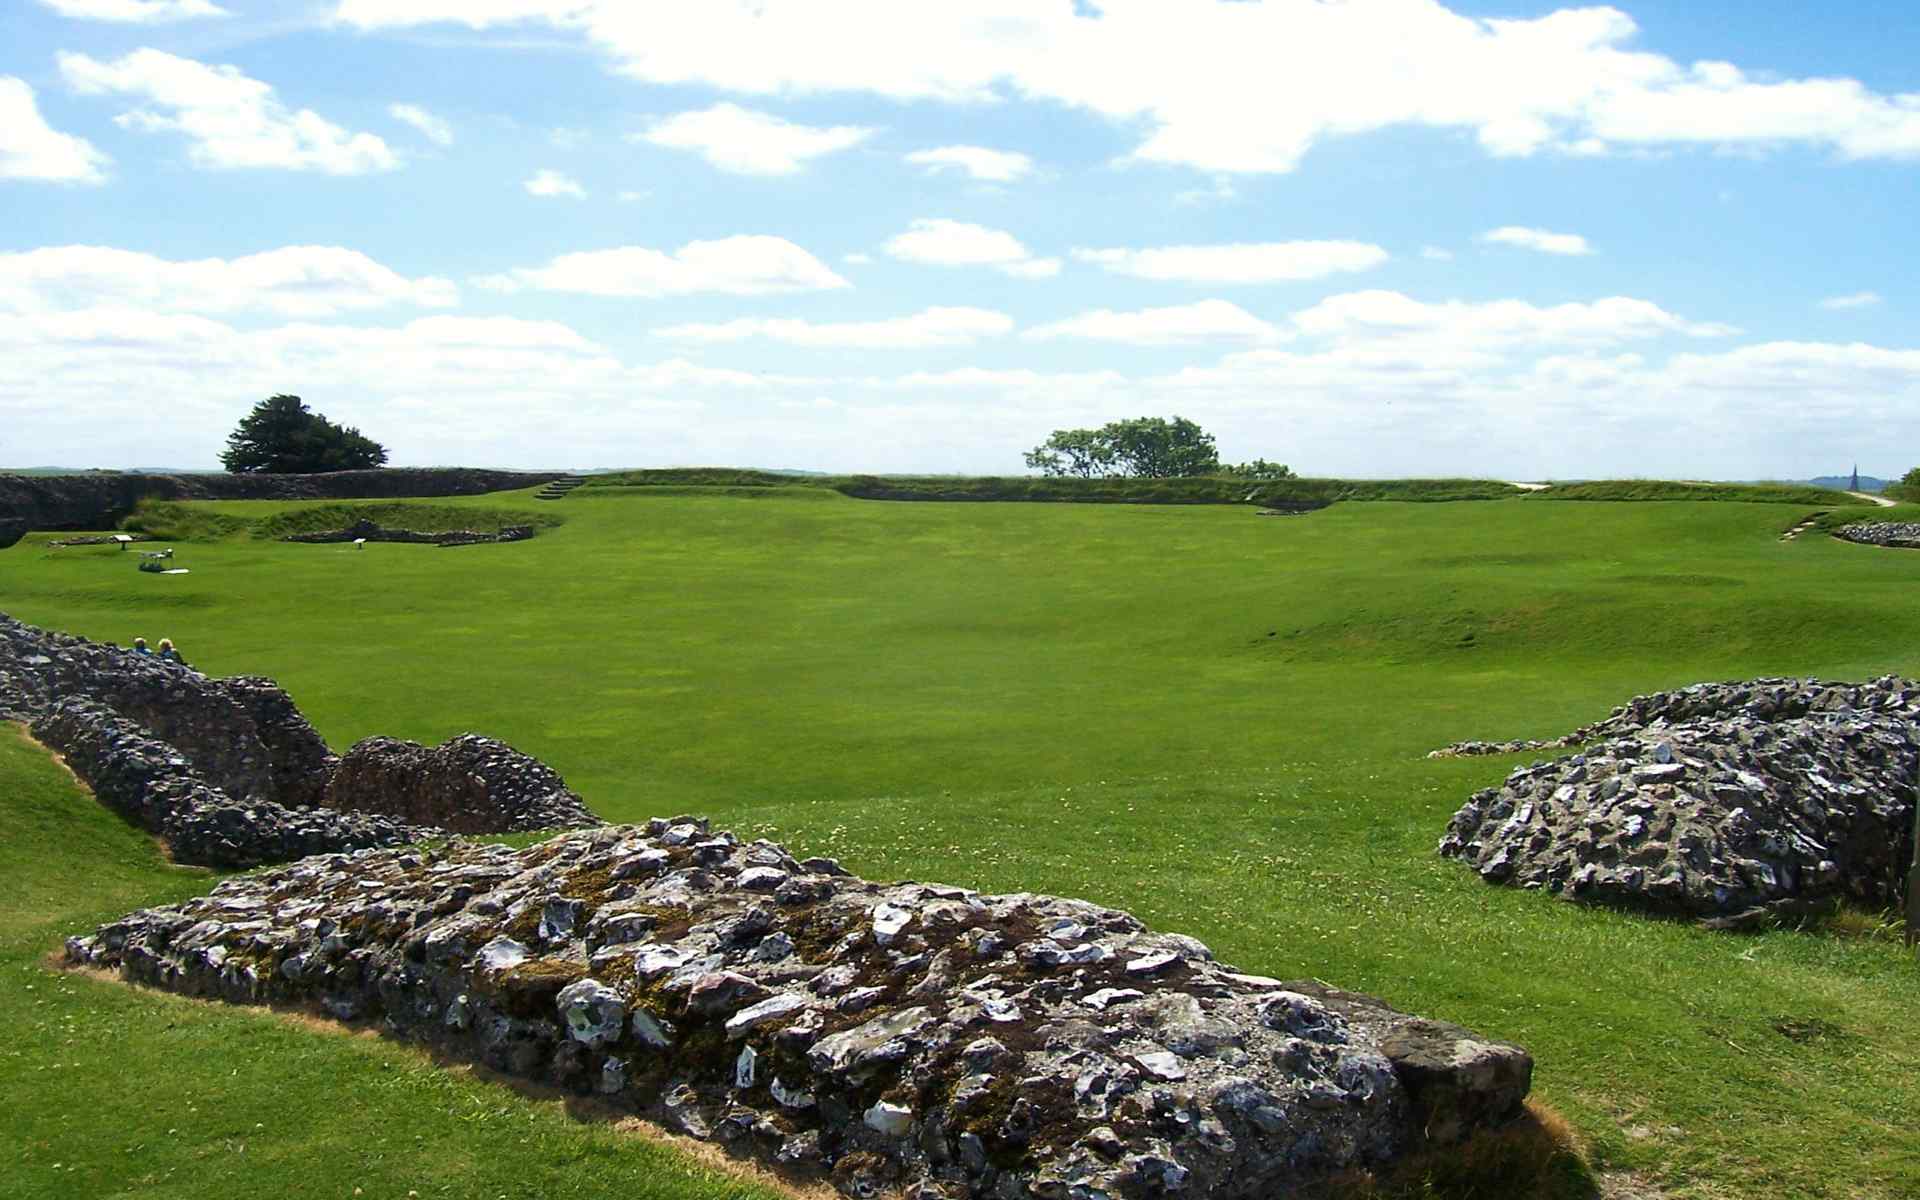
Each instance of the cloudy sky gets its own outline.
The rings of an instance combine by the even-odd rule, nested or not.
[[[1907,0],[1672,0],[1580,9],[1498,0],[1034,0],[5,0],[0,3],[0,465],[211,466],[234,422],[259,398],[286,391],[389,445],[395,465],[595,466],[729,464],[833,470],[1019,472],[1021,452],[1058,427],[1177,412],[1214,430],[1225,458],[1267,457],[1318,475],[1803,477],[1848,468],[1896,474],[1920,461],[1920,7]]]

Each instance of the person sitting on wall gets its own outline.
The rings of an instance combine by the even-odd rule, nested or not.
[[[134,637],[131,648],[134,653],[145,656],[150,656],[151,652],[144,637]]]
[[[182,666],[186,665],[184,659],[180,656],[171,640],[163,637],[159,642],[158,655],[162,660],[172,662]]]

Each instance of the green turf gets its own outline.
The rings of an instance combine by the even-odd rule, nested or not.
[[[1770,674],[1920,673],[1920,556],[1777,535],[1807,515],[1806,505],[1738,503],[1342,503],[1307,516],[1262,519],[1245,507],[875,504],[806,488],[738,494],[586,487],[553,506],[567,522],[527,543],[469,548],[296,546],[240,538],[179,548],[190,576],[142,577],[117,550],[45,547],[39,534],[0,555],[0,606],[27,620],[111,640],[171,636],[205,670],[278,677],[338,748],[376,731],[430,741],[473,728],[552,762],[604,814],[617,820],[691,810],[876,875],[1084,895],[1202,938],[1247,970],[1323,979],[1528,1045],[1538,1056],[1537,1093],[1595,1141],[1599,1166],[1640,1170],[1676,1196],[1897,1197],[1920,1191],[1920,965],[1888,933],[1724,936],[1487,887],[1431,852],[1453,807],[1516,760],[1426,760],[1425,750],[1462,738],[1552,736],[1598,717],[1631,694],[1695,681]],[[95,877],[93,844],[77,837],[26,850],[47,866],[40,916],[0,918],[8,953],[0,1026],[16,1056],[105,1025],[124,1050],[120,1088],[160,1086],[212,1100],[235,1070],[263,1092],[302,1061],[278,1102],[312,1105],[308,1142],[282,1146],[287,1162],[347,1155],[354,1130],[432,1123],[438,1156],[485,1165],[473,1195],[541,1195],[555,1157],[603,1143],[505,1094],[405,1066],[399,1052],[41,973],[36,954],[103,915],[193,887],[149,864]],[[122,1144],[164,1145],[173,1117],[48,1081],[32,1118],[33,1172],[95,1138],[96,1191],[133,1190],[145,1173]],[[474,1106],[541,1129],[523,1177],[496,1147],[500,1126],[444,1131]],[[221,1132],[202,1126],[179,1139],[191,1162],[217,1161]],[[523,493],[435,504],[534,508]],[[240,1195],[237,1182],[182,1194]],[[263,1069],[253,1039],[278,1048]]]

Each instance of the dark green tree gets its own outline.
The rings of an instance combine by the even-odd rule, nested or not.
[[[1229,464],[1222,467],[1221,473],[1230,477],[1263,481],[1282,480],[1294,478],[1294,474],[1287,465],[1269,462],[1260,457],[1249,462],[1237,464]]]
[[[305,474],[378,467],[387,462],[388,450],[353,427],[343,427],[310,410],[298,396],[280,394],[258,403],[239,423],[220,458],[226,470],[233,473]]]
[[[1056,430],[1047,441],[1025,455],[1026,465],[1050,475],[1071,475],[1085,478],[1120,476],[1159,478],[1216,474],[1221,469],[1213,437],[1193,422],[1178,416],[1172,418],[1144,417],[1112,422],[1098,429]]]

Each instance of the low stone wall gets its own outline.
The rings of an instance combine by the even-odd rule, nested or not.
[[[479,494],[532,487],[564,477],[558,472],[522,472],[464,468],[382,468],[307,475],[225,474],[150,475],[106,472],[48,476],[0,475],[0,519],[21,521],[29,530],[110,529],[130,514],[141,499],[188,500],[279,500],[423,498]]]
[[[432,852],[379,851],[305,861],[276,872],[226,880],[207,898],[135,914],[68,943],[70,959],[174,991],[235,1001],[314,1004],[340,1018],[369,1020],[511,1073],[587,1093],[800,1176],[827,1177],[852,1197],[894,1188],[914,1197],[1149,1197],[1181,1192],[1224,1200],[1266,1199],[1348,1167],[1382,1165],[1514,1116],[1530,1085],[1531,1061],[1524,1051],[1340,990],[1238,974],[1190,937],[1154,933],[1123,911],[1034,894],[990,895],[936,885],[871,883],[768,842],[745,843],[685,817],[565,835],[527,850],[460,842]]]
[[[1861,544],[1895,548],[1920,548],[1920,523],[1877,522],[1847,525],[1835,531],[1834,536],[1840,539]]]
[[[1905,892],[1920,763],[1920,683],[1891,676],[1862,685],[1773,680],[1704,686],[1639,698],[1578,735],[1586,742],[1595,729],[1616,735],[1577,754],[1515,770],[1499,788],[1479,791],[1454,815],[1438,852],[1469,864],[1490,882],[1542,889],[1570,899],[1706,920],[1734,928],[1849,901],[1877,910],[1895,906]]]
[[[138,724],[89,699],[63,699],[30,725],[35,738],[60,754],[100,801],[164,840],[175,862],[221,868],[243,868],[365,848],[405,846],[434,833],[387,817],[293,808],[265,801],[239,803],[208,781],[173,746],[155,739]]]
[[[322,803],[336,810],[381,813],[462,833],[504,832],[593,826],[601,823],[553,769],[501,742],[476,735],[462,735],[430,749],[413,742],[385,737],[366,738],[351,748],[328,779]]]
[[[37,731],[58,712],[62,721],[44,726],[57,749],[84,746],[91,765],[82,776],[118,790],[108,803],[166,838],[182,861],[227,866],[286,861],[299,855],[357,847],[394,845],[439,832],[501,833],[601,824],[552,769],[498,741],[467,734],[433,750],[386,738],[361,743],[347,772],[284,690],[264,677],[211,678],[181,664],[64,634],[45,631],[0,614],[0,719],[32,722]],[[161,782],[185,778],[201,799],[187,805]],[[142,780],[157,788],[150,813],[129,790]],[[130,756],[120,767],[100,756],[118,753]],[[113,728],[88,731],[108,717]],[[409,831],[396,841],[389,830]],[[175,821],[174,810],[192,810]]]
[[[28,531],[28,525],[24,520],[15,518],[0,518],[0,549],[5,549],[17,544]]]
[[[292,543],[327,544],[363,541],[453,546],[513,542],[532,538],[537,530],[531,525],[506,526],[496,532],[465,530],[430,532],[387,528],[365,519],[341,529],[289,535],[280,540]]]

